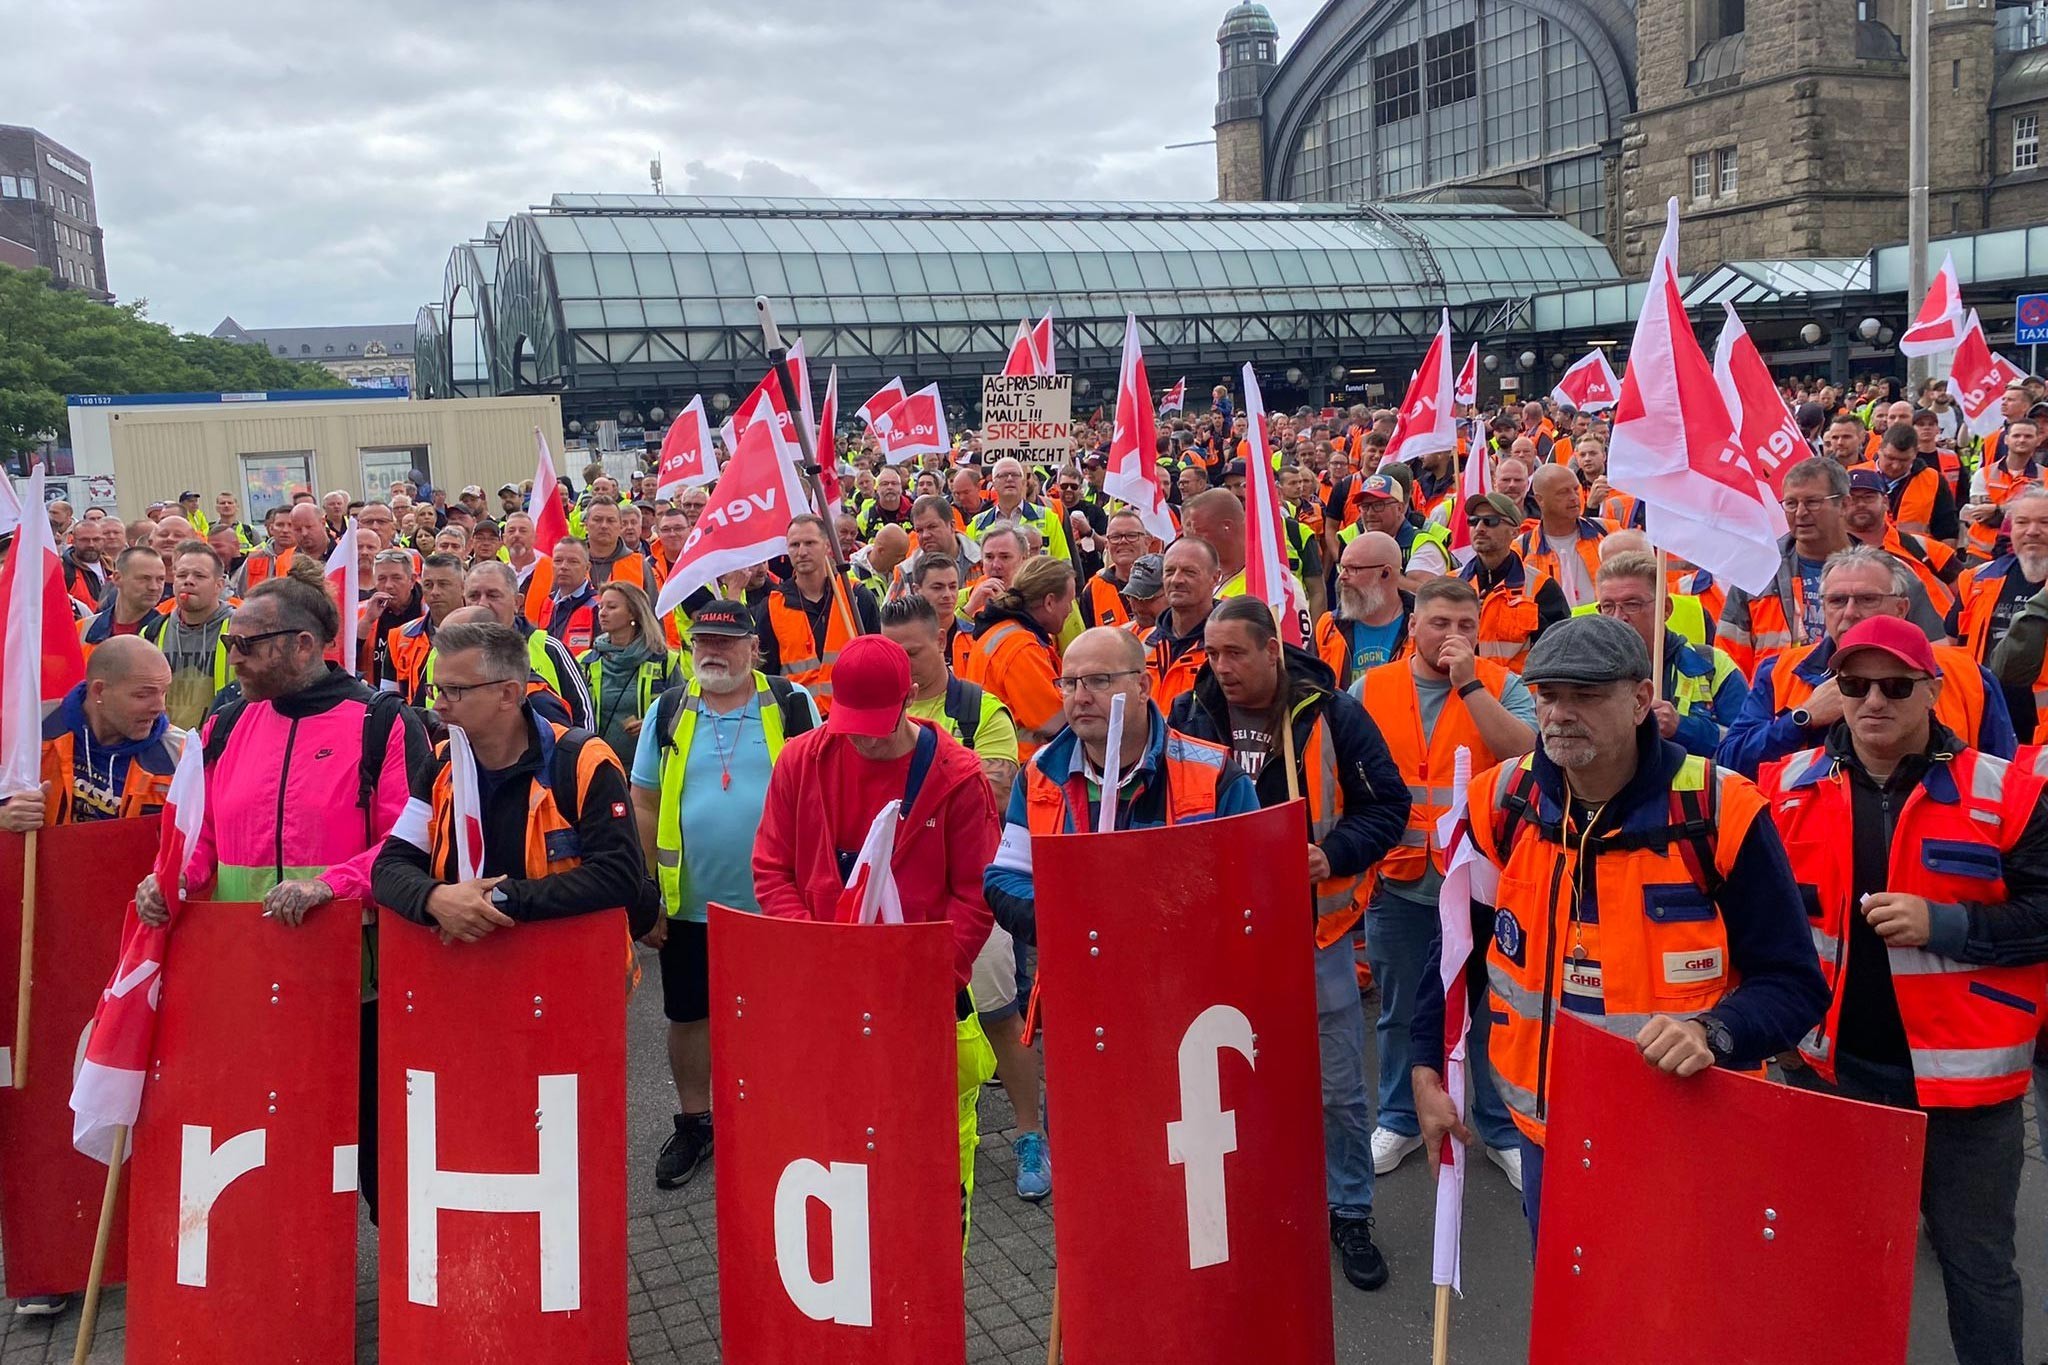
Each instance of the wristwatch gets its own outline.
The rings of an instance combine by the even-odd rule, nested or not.
[[[1790,717],[1794,724],[1803,729],[1812,727],[1812,715],[1805,707],[1796,707],[1790,712]]]
[[[1695,1016],[1695,1021],[1701,1025],[1705,1033],[1705,1041],[1717,1065],[1725,1064],[1734,1052],[1734,1042],[1730,1031],[1723,1021],[1709,1011]]]
[[[1456,689],[1456,693],[1461,699],[1470,696],[1473,692],[1484,689],[1484,681],[1476,677]]]

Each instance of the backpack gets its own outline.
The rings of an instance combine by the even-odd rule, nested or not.
[[[1668,795],[1669,823],[1653,829],[1592,837],[1584,845],[1589,854],[1610,850],[1675,848],[1701,889],[1712,895],[1721,881],[1716,869],[1719,783],[1715,764],[1707,761],[1703,787],[1697,790],[1672,790]],[[1523,822],[1536,823],[1544,838],[1558,844],[1566,842],[1562,828],[1554,822],[1542,822],[1538,816],[1537,781],[1533,767],[1519,770],[1501,804],[1501,820],[1496,845],[1505,859]]]
[[[769,695],[782,714],[785,741],[814,728],[811,708],[789,680],[775,675],[766,675]],[[664,752],[675,752],[675,732],[686,692],[684,688],[672,687],[656,698],[656,705],[660,707],[657,735],[659,747]],[[678,697],[677,703],[661,707],[661,697],[672,694]]]
[[[407,708],[396,694],[374,692],[366,709],[358,778],[357,804],[364,814],[366,842],[376,842],[373,803],[383,767],[385,751]],[[220,706],[215,712],[203,749],[204,762],[210,769],[223,753],[232,730],[249,703],[243,698],[237,697]]]
[[[975,750],[975,736],[980,723],[984,690],[980,685],[949,676],[943,712],[955,727],[960,742],[970,751]]]

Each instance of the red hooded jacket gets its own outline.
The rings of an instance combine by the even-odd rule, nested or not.
[[[940,730],[937,751],[917,799],[899,826],[892,865],[906,922],[950,921],[954,930],[957,985],[967,985],[975,958],[991,932],[993,918],[982,895],[983,875],[1000,842],[1001,820],[977,756]],[[865,763],[847,738],[820,728],[791,739],[774,765],[752,857],[756,894],[764,914],[834,922],[844,884],[837,853],[860,849],[881,806],[863,810],[840,809],[840,784],[831,776],[840,764]]]

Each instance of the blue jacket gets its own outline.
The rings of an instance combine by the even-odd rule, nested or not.
[[[1035,898],[1025,780],[1012,785],[1000,847],[984,875],[984,896],[997,922],[1018,941],[1035,944]],[[1154,828],[1164,824],[1165,794],[1163,754],[1168,734],[1168,725],[1156,705],[1148,704],[1149,737],[1132,786],[1119,797],[1118,829]],[[1034,753],[1030,764],[1059,785],[1083,771],[1083,760],[1079,739],[1067,728]],[[1232,763],[1226,763],[1218,776],[1215,815],[1219,817],[1250,813],[1261,807],[1251,779]],[[1070,816],[1062,832],[1073,832]]]
[[[1681,713],[1673,740],[1691,753],[1708,758],[1714,757],[1723,739],[1723,732],[1735,722],[1747,697],[1747,691],[1740,671],[1732,671],[1713,688],[1708,706]],[[1666,684],[1664,695],[1668,698],[1674,690],[1673,683],[1677,677],[1711,680],[1716,670],[1715,661],[1671,630],[1666,632]]]
[[[1762,765],[1821,744],[1826,732],[1809,730],[1795,723],[1789,712],[1780,714],[1775,706],[1774,671],[1782,656],[1773,656],[1759,664],[1753,685],[1715,755],[1719,763],[1754,780]],[[1980,683],[1985,693],[1984,713],[1972,747],[2002,758],[2011,758],[2017,750],[2017,739],[1999,682],[1979,664]],[[1824,638],[1795,669],[1798,677],[1817,687],[1826,680],[1835,643]]]

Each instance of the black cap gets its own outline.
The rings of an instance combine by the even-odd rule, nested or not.
[[[185,490],[179,494],[178,501],[180,502],[197,499],[202,496],[199,492],[192,490]]]
[[[1106,463],[1105,457],[1100,452],[1092,452],[1082,457],[1081,463],[1084,468],[1100,468],[1105,467]]]
[[[1233,458],[1225,467],[1223,477],[1247,477],[1248,473],[1246,463],[1243,459]]]
[[[1530,651],[1521,678],[1529,686],[1543,683],[1598,685],[1624,681],[1634,682],[1648,679],[1652,668],[1648,650],[1637,631],[1614,617],[1589,615],[1568,617],[1546,629]]]
[[[726,599],[715,599],[699,609],[690,620],[692,633],[721,637],[736,638],[754,635],[756,630],[752,613],[745,603]]]

